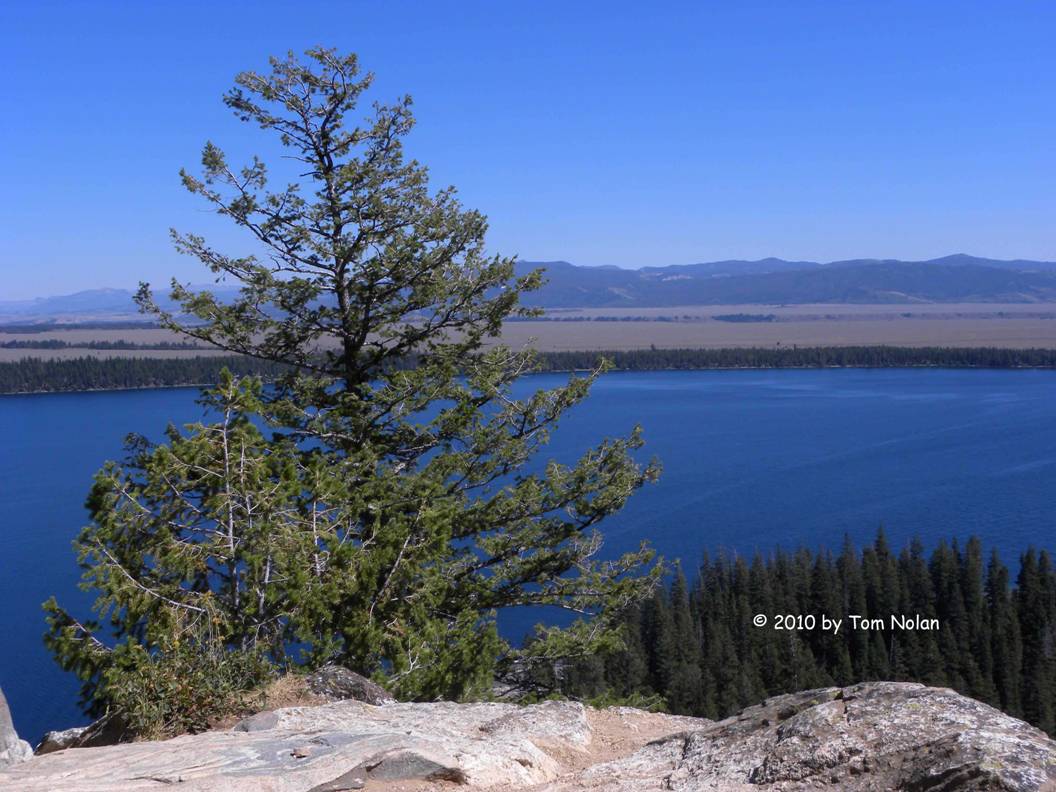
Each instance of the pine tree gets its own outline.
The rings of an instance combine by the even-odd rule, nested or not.
[[[967,685],[966,677],[962,671],[964,663],[962,656],[969,651],[964,600],[960,587],[960,574],[957,547],[947,545],[945,541],[941,541],[931,557],[930,570],[937,602],[937,613],[942,628],[939,632],[939,649],[945,661],[947,684],[957,689],[965,689]]]
[[[634,603],[624,610],[622,617],[623,639],[621,648],[605,655],[605,677],[608,690],[614,692],[617,697],[625,699],[637,693],[646,694],[650,693],[649,680],[649,656],[643,640],[644,625],[641,604]]]
[[[1045,550],[1038,554],[1032,548],[1023,556],[1017,588],[1020,627],[1023,643],[1023,686],[1022,690],[1024,713],[1027,720],[1050,734],[1056,731],[1056,660],[1053,647],[1053,572],[1049,555]]]
[[[1046,595],[1042,569],[1035,549],[1030,549],[1021,557],[1021,567],[1017,582],[1016,602],[1023,647],[1022,664],[1022,702],[1025,719],[1051,731],[1053,693],[1045,643],[1047,628]]]
[[[865,584],[867,617],[887,619],[896,610],[899,598],[899,588],[896,562],[892,556],[884,533],[881,528],[872,546],[865,549],[862,554],[863,578]],[[882,680],[891,678],[892,664],[891,647],[881,631],[870,631],[868,635],[868,650],[865,668],[865,678],[871,680]]]
[[[510,389],[535,363],[532,351],[514,351],[494,342],[506,318],[525,314],[518,297],[541,284],[540,272],[514,278],[513,259],[485,255],[486,218],[461,207],[452,188],[431,192],[425,167],[403,155],[402,141],[414,124],[409,97],[380,105],[358,126],[349,119],[373,78],[360,72],[355,56],[314,48],[306,58],[272,59],[270,73],[242,72],[224,101],[237,117],[275,135],[295,168],[284,182],[257,159],[236,168],[213,142],[203,149],[201,177],[182,172],[184,186],[245,232],[254,253],[227,255],[196,234],[173,233],[177,247],[241,289],[230,303],[172,281],[172,294],[189,323],[161,309],[145,284],[138,300],[161,324],[218,349],[278,364],[287,372],[272,389],[229,376],[205,397],[218,421],[170,431],[166,443],[137,444],[125,465],[108,464],[98,475],[89,502],[92,520],[76,542],[88,587],[98,592],[96,609],[112,627],[109,640],[98,623],[82,623],[50,603],[51,646],[60,663],[83,676],[85,696],[95,710],[118,705],[118,687],[188,651],[217,658],[237,649],[276,664],[338,662],[384,679],[406,698],[469,697],[488,687],[498,659],[518,655],[496,633],[494,612],[508,606],[555,605],[582,617],[568,629],[542,627],[521,660],[548,664],[618,645],[617,613],[649,592],[660,574],[646,548],[602,562],[596,525],[657,473],[631,459],[642,440],[637,431],[589,450],[574,464],[529,465],[538,458],[561,414],[585,398],[598,371],[520,399]]]
[[[963,659],[967,693],[973,697],[994,705],[998,705],[998,695],[994,680],[994,665],[992,653],[991,618],[984,589],[984,566],[982,545],[978,537],[971,537],[966,544],[961,567],[960,587],[964,596],[967,627],[967,643],[965,655]]]
[[[780,661],[780,648],[774,631],[767,628],[757,628],[753,626],[749,632],[749,658],[759,679],[759,687],[769,693],[783,688],[784,677],[787,670]],[[775,595],[773,577],[767,563],[760,554],[756,554],[749,569],[749,609],[752,614],[772,615],[784,611]]]
[[[670,711],[677,714],[691,714],[700,710],[702,691],[700,663],[701,659],[701,642],[699,626],[695,621],[690,601],[688,586],[680,565],[678,566],[670,591],[670,623],[672,631],[673,646],[662,645],[666,656],[662,659],[664,667],[666,699]]]
[[[845,685],[854,682],[849,653],[845,637],[826,630],[815,629],[807,632],[814,656],[822,672],[821,676],[836,684]],[[806,613],[831,615],[836,617],[843,612],[838,580],[834,563],[830,553],[824,552],[816,555],[811,575],[811,607]]]
[[[865,615],[867,610],[866,595],[861,560],[850,537],[845,535],[843,547],[837,563],[841,587],[841,614]],[[857,680],[864,679],[868,665],[868,638],[865,632],[848,629],[845,633],[853,678]]]
[[[986,597],[991,616],[991,650],[993,658],[994,680],[1001,709],[1016,717],[1022,717],[1023,712],[1021,694],[1022,640],[1016,606],[1009,589],[1009,572],[1002,562],[996,550],[993,550],[987,569]]]

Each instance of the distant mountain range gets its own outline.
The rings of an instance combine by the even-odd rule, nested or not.
[[[646,307],[745,304],[977,302],[1056,302],[1056,262],[984,259],[961,254],[924,261],[860,259],[825,263],[768,258],[756,261],[736,260],[627,270],[614,267],[579,267],[567,262],[518,262],[521,273],[540,266],[546,269],[547,285],[525,299],[529,305],[550,308],[595,307]]]
[[[527,305],[549,308],[608,307],[653,307],[706,305],[834,303],[1007,302],[1056,302],[1056,262],[987,259],[960,254],[924,261],[861,259],[825,263],[768,258],[755,261],[731,260],[693,264],[622,269],[614,266],[584,267],[562,261],[517,263],[520,274],[538,267],[545,267],[547,283],[540,291],[525,296]],[[30,322],[125,321],[140,318],[129,289],[97,289],[59,296],[17,301],[0,301],[0,322]],[[231,287],[211,288],[222,296],[235,292]]]
[[[6,301],[0,299],[0,321],[8,323],[37,322],[128,321],[150,321],[139,310],[134,301],[134,291],[114,288],[100,288],[63,295],[25,300]],[[238,291],[234,287],[199,286],[200,290],[209,289],[221,297],[232,296]],[[178,307],[167,298],[167,291],[160,290],[155,296],[164,309],[174,310]]]

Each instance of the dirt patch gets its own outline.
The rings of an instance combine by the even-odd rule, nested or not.
[[[263,688],[248,695],[246,711],[229,715],[210,724],[210,728],[216,730],[230,729],[241,720],[256,714],[286,708],[315,706],[327,703],[327,699],[310,692],[303,676],[295,674],[285,674],[276,679]]]
[[[589,752],[590,761],[582,767],[606,762],[632,753],[652,741],[690,730],[703,728],[711,722],[704,719],[672,716],[622,708],[588,710],[588,719],[592,727],[593,737]]]
[[[525,792],[544,792],[560,782],[568,780],[584,769],[630,755],[650,742],[687,731],[704,728],[711,722],[701,719],[666,715],[625,708],[597,709],[589,708],[586,713],[591,729],[591,741],[585,750],[579,751],[565,747],[558,750],[544,742],[535,741],[537,746],[563,766],[563,774],[551,781],[521,788]],[[506,787],[469,787],[444,781],[372,781],[363,788],[368,792],[446,792],[457,789],[476,789],[482,792],[508,792]]]

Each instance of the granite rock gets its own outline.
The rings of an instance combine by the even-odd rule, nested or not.
[[[903,792],[1053,792],[1056,788],[1056,743],[1042,732],[989,706],[946,689],[929,688],[919,684],[874,682],[843,688],[830,688],[777,697],[709,727],[658,741],[628,757],[589,768],[567,785],[554,786],[554,791],[592,789],[601,792],[629,792],[655,788],[680,792],[748,792],[800,792],[821,789],[861,792],[888,790]]]
[[[803,792],[826,789],[843,792],[1056,792],[1056,743],[1039,730],[955,692],[906,683],[867,683],[843,688],[829,688],[777,697],[718,723],[622,708],[597,710],[572,702],[550,702],[524,707],[505,703],[398,703],[376,706],[350,700],[309,707],[288,708],[253,716],[233,728],[165,741],[61,750],[0,770],[0,789],[27,792],[144,792],[174,787],[187,792],[335,792],[339,790],[487,790],[491,792],[647,792]]]
[[[136,742],[98,748],[73,748],[43,755],[0,774],[0,789],[17,789],[23,792],[98,792],[159,790],[174,784],[184,792],[316,792],[357,788],[360,783],[380,784],[410,780],[484,788],[516,789],[554,781],[568,770],[570,756],[587,758],[593,735],[584,705],[568,702],[549,702],[528,707],[495,703],[461,704],[445,702],[375,706],[355,701],[343,701],[312,707],[289,708],[253,716],[229,730],[184,736],[161,742]],[[643,718],[671,720],[667,733],[708,722],[642,713]]]
[[[330,701],[354,700],[376,705],[391,703],[396,700],[382,686],[361,675],[339,665],[328,664],[307,675],[305,679],[308,689],[313,693]]]
[[[32,749],[28,742],[21,740],[15,730],[8,706],[1,688],[0,690],[0,769],[29,759],[32,755]]]

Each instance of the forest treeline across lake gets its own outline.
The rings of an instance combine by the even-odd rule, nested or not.
[[[557,679],[539,680],[577,698],[656,703],[673,712],[720,719],[773,695],[867,680],[902,680],[953,688],[1056,735],[1056,570],[1047,551],[1026,550],[1013,585],[1008,568],[994,551],[987,557],[979,540],[940,542],[929,557],[919,539],[899,552],[892,550],[881,532],[874,543],[859,553],[848,539],[839,555],[803,549],[750,558],[726,555],[705,559],[689,582],[680,570],[670,586],[625,612],[626,646],[621,652],[587,658],[559,669]],[[839,631],[823,627],[822,616],[841,620]],[[765,626],[752,620],[765,616]]]
[[[173,387],[214,384],[219,380],[220,372],[226,368],[237,376],[256,375],[268,380],[277,378],[286,367],[278,364],[242,356],[146,358],[137,357],[99,358],[86,356],[72,359],[44,359],[31,357],[12,362],[0,362],[0,394],[63,392]]]
[[[152,350],[157,351],[180,350],[201,350],[207,348],[195,342],[163,341],[152,343],[143,343],[121,339],[112,341],[106,340],[96,340],[76,342],[70,342],[59,339],[17,339],[0,342],[0,349],[36,349],[47,350],[70,349],[111,350]]]
[[[586,370],[594,367],[602,357],[610,361],[618,371],[792,368],[867,367],[883,368],[930,367],[1011,369],[1018,368],[1056,368],[1056,349],[1031,349],[864,346],[703,349],[648,349],[625,351],[556,351],[539,353],[538,371],[551,372]],[[287,368],[277,363],[239,356],[153,357],[83,357],[64,359],[29,357],[17,361],[0,362],[0,394],[129,389],[214,384],[225,367],[237,375],[256,375],[272,380]],[[414,365],[414,360],[406,360],[405,365]]]

